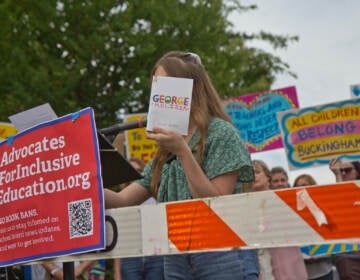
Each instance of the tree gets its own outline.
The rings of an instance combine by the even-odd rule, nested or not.
[[[150,71],[155,61],[165,52],[174,49],[196,52],[200,55],[222,97],[238,96],[246,93],[269,89],[277,73],[285,72],[294,75],[280,58],[261,50],[248,47],[247,42],[256,39],[268,41],[275,47],[284,48],[291,42],[298,39],[294,36],[278,36],[267,33],[251,34],[233,31],[227,15],[234,11],[244,12],[256,8],[256,6],[242,6],[239,0],[116,0],[75,0],[20,1],[4,0],[0,5],[0,23],[2,27],[0,31],[0,61],[2,66],[0,70],[0,92],[1,96],[0,111],[0,120],[5,120],[10,115],[46,102],[50,103],[59,116],[67,114],[88,106],[93,106],[98,127],[104,127],[117,121],[117,113],[120,108],[124,108],[130,113],[147,111],[150,88]]]

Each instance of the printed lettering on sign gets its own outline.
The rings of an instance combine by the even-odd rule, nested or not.
[[[0,265],[7,265],[49,257],[54,257],[74,253],[84,252],[103,248],[105,243],[104,232],[104,213],[103,196],[99,152],[95,123],[92,109],[88,108],[73,114],[33,127],[18,134],[7,140],[0,143],[0,205],[2,210],[0,216]]]

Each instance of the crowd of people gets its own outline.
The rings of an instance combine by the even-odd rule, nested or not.
[[[104,189],[106,208],[117,208],[151,202],[167,202],[235,194],[247,191],[255,192],[291,187],[287,173],[282,167],[269,168],[266,163],[260,160],[252,160],[249,152],[241,138],[239,133],[224,110],[221,100],[198,55],[185,52],[173,51],[165,54],[156,63],[151,74],[155,76],[168,76],[186,78],[191,78],[194,82],[188,134],[184,136],[176,132],[157,127],[147,133],[147,137],[156,141],[158,148],[156,155],[146,166],[138,166],[143,178],[130,183],[119,192]],[[248,280],[304,280],[308,279],[326,280],[333,279],[333,266],[335,266],[341,279],[360,279],[360,254],[356,252],[336,255],[335,257],[325,257],[304,259],[299,247],[282,247],[257,250],[240,250],[205,252],[169,255],[159,257],[129,258],[114,261],[114,280],[162,279],[207,280],[229,279]],[[334,160],[329,164],[338,182],[359,179],[360,171],[359,162],[342,162]],[[295,179],[293,187],[316,185],[315,179],[308,175],[304,174]],[[61,269],[53,265],[46,270],[53,279],[62,279]],[[132,165],[136,166],[137,162],[133,160]]]

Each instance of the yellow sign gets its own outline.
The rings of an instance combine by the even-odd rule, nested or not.
[[[152,140],[146,138],[146,127],[142,128],[132,129],[125,131],[126,151],[128,160],[131,157],[136,157],[142,159],[146,163],[154,157],[157,147],[156,141]],[[125,122],[128,122],[144,118],[147,114],[132,114],[134,115],[129,115],[125,118]]]
[[[0,141],[1,141],[12,135],[16,134],[17,132],[17,131],[14,125],[10,124],[11,123],[0,122]]]
[[[330,160],[338,156],[349,161],[358,160],[360,156],[360,100],[359,98],[317,106],[278,112],[278,119],[283,136],[283,140],[286,151],[290,169],[310,167],[313,165],[329,164]]]

